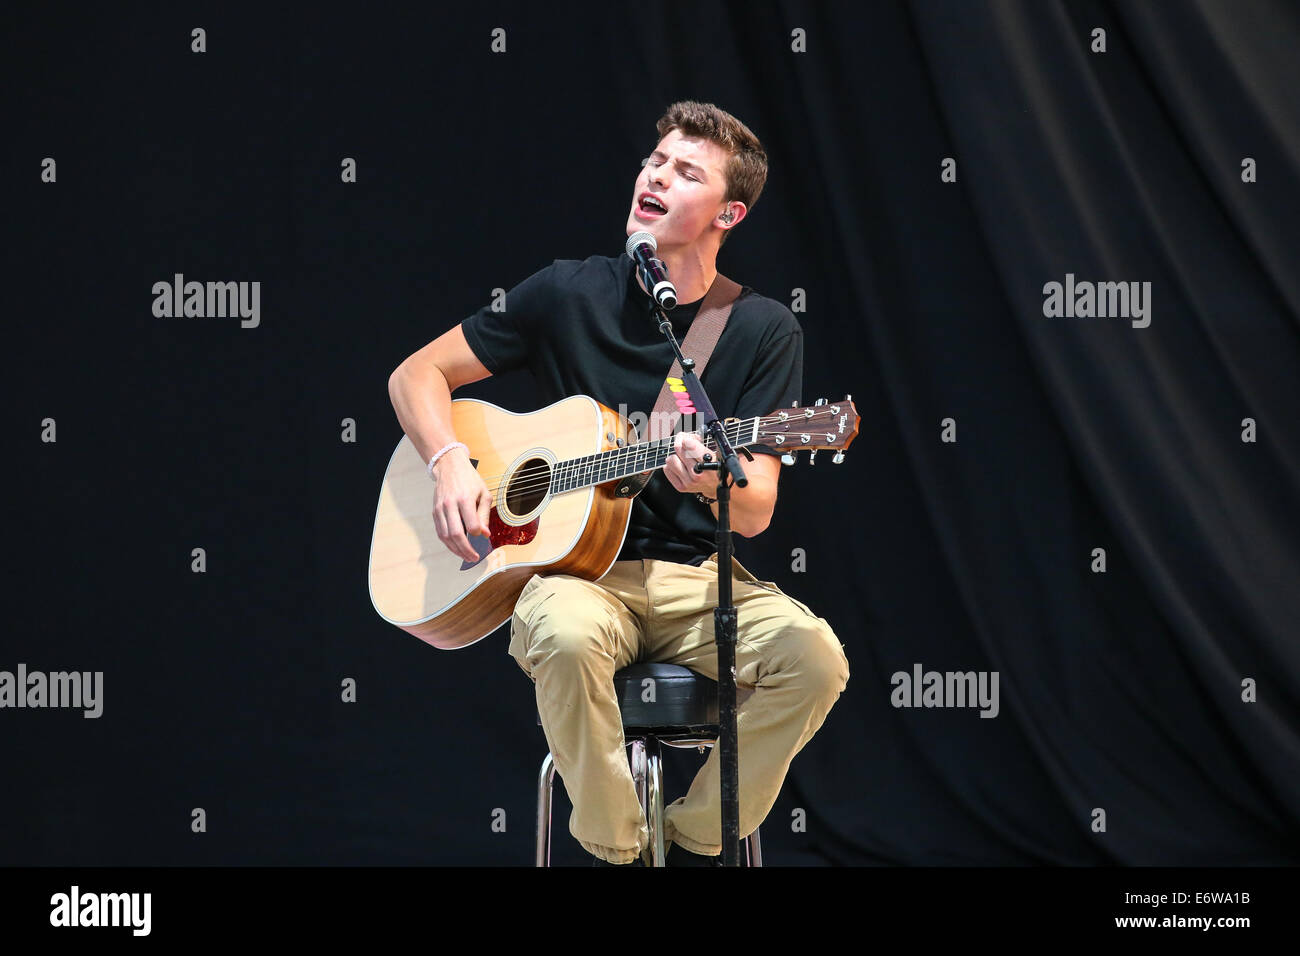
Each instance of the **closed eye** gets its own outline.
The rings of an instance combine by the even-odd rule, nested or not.
[[[655,155],[642,160],[642,166],[658,166],[663,164],[664,158]],[[694,182],[702,182],[701,178],[691,172],[690,173],[689,168],[681,170],[683,177]]]

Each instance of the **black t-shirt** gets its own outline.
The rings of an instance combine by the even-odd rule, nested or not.
[[[672,349],[647,310],[648,298],[637,283],[630,258],[594,256],[584,261],[559,259],[507,292],[503,312],[485,306],[461,323],[468,345],[491,373],[529,368],[539,387],[537,409],[579,393],[637,420],[641,437],[672,364]],[[800,400],[802,383],[802,329],[786,306],[744,287],[701,379],[720,418],[761,416]],[[634,501],[627,536],[617,559],[653,558],[698,565],[715,551],[716,522],[709,505],[675,489],[661,471],[657,471]],[[675,335],[683,342],[702,301],[680,305],[669,313]],[[767,445],[750,445],[751,453],[781,454]],[[684,416],[677,430],[696,428],[695,416]]]

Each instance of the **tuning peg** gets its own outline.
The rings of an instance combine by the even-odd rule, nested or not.
[[[787,452],[782,455],[780,460],[783,465],[790,466],[794,465],[796,461],[794,454],[790,452]]]
[[[809,465],[815,465],[815,459],[818,449],[810,449],[809,460]]]
[[[818,406],[823,406],[829,403],[827,401],[825,398],[818,398],[813,405]]]
[[[845,458],[845,452],[841,450],[836,452],[832,459],[832,463],[837,464],[842,463]]]

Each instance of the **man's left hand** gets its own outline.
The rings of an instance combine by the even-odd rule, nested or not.
[[[675,489],[684,493],[702,493],[709,497],[716,497],[718,481],[718,470],[711,469],[696,473],[693,468],[697,462],[716,460],[716,456],[693,434],[681,433],[675,436],[674,450],[665,463],[664,472]]]

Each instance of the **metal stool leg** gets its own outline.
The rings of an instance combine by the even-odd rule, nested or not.
[[[550,867],[551,806],[555,768],[552,755],[548,752],[542,763],[538,779],[537,831],[536,844],[536,855],[535,866],[540,867]]]
[[[639,801],[645,813],[650,837],[651,865],[657,867],[667,866],[663,830],[664,801],[661,742],[653,736],[630,740],[632,771]],[[550,867],[553,782],[555,767],[552,755],[548,752],[542,763],[538,777],[538,792],[535,867]],[[755,829],[744,841],[747,866],[759,867],[763,866],[759,830]]]
[[[666,866],[666,858],[663,829],[664,803],[661,748],[659,740],[650,735],[646,740],[649,800],[646,810],[646,818],[650,837],[651,866],[662,867]]]
[[[648,806],[647,801],[647,764],[644,738],[634,738],[629,741],[631,749],[631,769],[638,801],[643,811]]]

